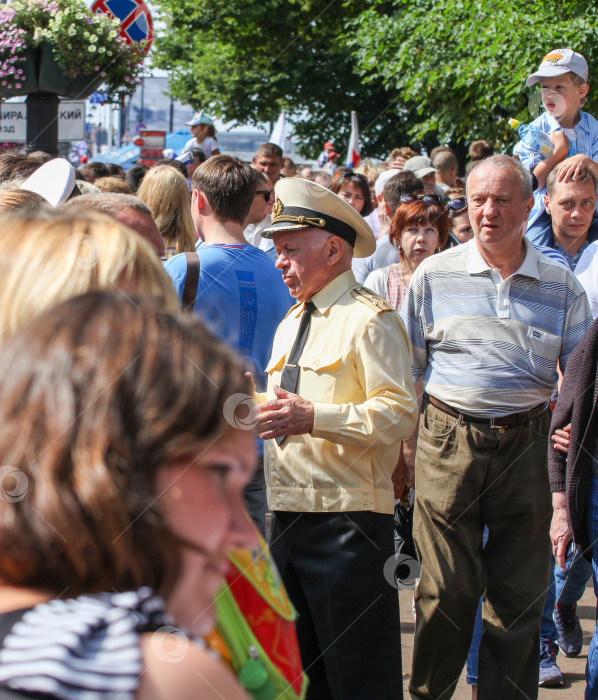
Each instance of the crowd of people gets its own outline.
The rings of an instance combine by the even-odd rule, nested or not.
[[[544,159],[518,144],[514,155],[496,154],[487,140],[472,143],[466,168],[447,145],[422,155],[408,147],[394,148],[385,163],[342,168],[333,143],[327,140],[316,168],[295,164],[273,143],[262,144],[251,163],[220,153],[212,119],[201,111],[189,122],[192,137],[178,157],[168,153],[152,167],[69,163],[40,152],[0,154],[0,570],[0,698],[139,698],[395,700],[404,696],[398,590],[414,584],[415,635],[409,694],[427,700],[451,697],[465,667],[474,699],[534,698],[539,688],[563,686],[557,655],[579,656],[584,642],[576,606],[591,578],[598,592],[598,262],[598,122],[581,110],[588,88],[586,59],[567,48],[546,56],[527,84],[539,83],[546,113],[537,119],[555,146]],[[598,630],[587,653],[586,699],[598,699]]]

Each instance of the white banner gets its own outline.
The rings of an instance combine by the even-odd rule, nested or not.
[[[85,109],[86,105],[84,101],[74,102],[69,102],[65,101],[60,103],[59,108],[59,130],[58,137],[59,141],[76,141],[85,139],[85,124],[86,120]]]
[[[0,108],[0,141],[26,143],[27,113],[27,103],[1,103]],[[59,130],[58,137],[59,141],[77,141],[85,138],[85,101],[73,102],[65,101],[60,103],[58,112],[59,120]]]
[[[27,107],[25,103],[3,103],[0,107],[0,139],[4,142],[26,142]]]
[[[285,114],[284,110],[282,110],[277,121],[274,126],[269,138],[269,142],[278,145],[282,149],[284,153],[286,141],[285,134]]]

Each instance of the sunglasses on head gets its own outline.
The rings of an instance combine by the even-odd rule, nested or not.
[[[403,194],[400,198],[400,202],[403,204],[409,204],[413,203],[417,201],[422,201],[426,204],[440,204],[442,200],[439,196],[432,194],[416,195],[418,194]]]
[[[447,210],[454,213],[466,211],[468,206],[466,198],[462,197],[458,197],[453,199],[448,202],[447,206]]]
[[[270,200],[271,191],[267,190],[257,190],[255,195],[263,195],[266,203],[268,203]]]

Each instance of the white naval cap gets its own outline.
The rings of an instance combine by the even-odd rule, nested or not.
[[[56,207],[66,201],[71,194],[75,185],[75,170],[71,164],[66,160],[62,158],[57,158],[43,164],[36,170],[18,188],[30,191],[39,195],[49,202],[52,206]]]
[[[349,204],[328,189],[311,181],[294,177],[278,180],[274,188],[275,200],[271,215],[272,225],[260,232],[264,238],[272,238],[275,233],[318,228],[347,240],[353,247],[353,256],[357,258],[367,257],[375,252],[376,242],[373,232],[362,216]]]

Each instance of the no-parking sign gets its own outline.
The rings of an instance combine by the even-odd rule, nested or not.
[[[92,12],[104,12],[118,19],[121,23],[121,34],[130,45],[133,42],[147,41],[145,51],[148,50],[153,38],[153,24],[149,8],[143,0],[95,0],[91,8]]]

